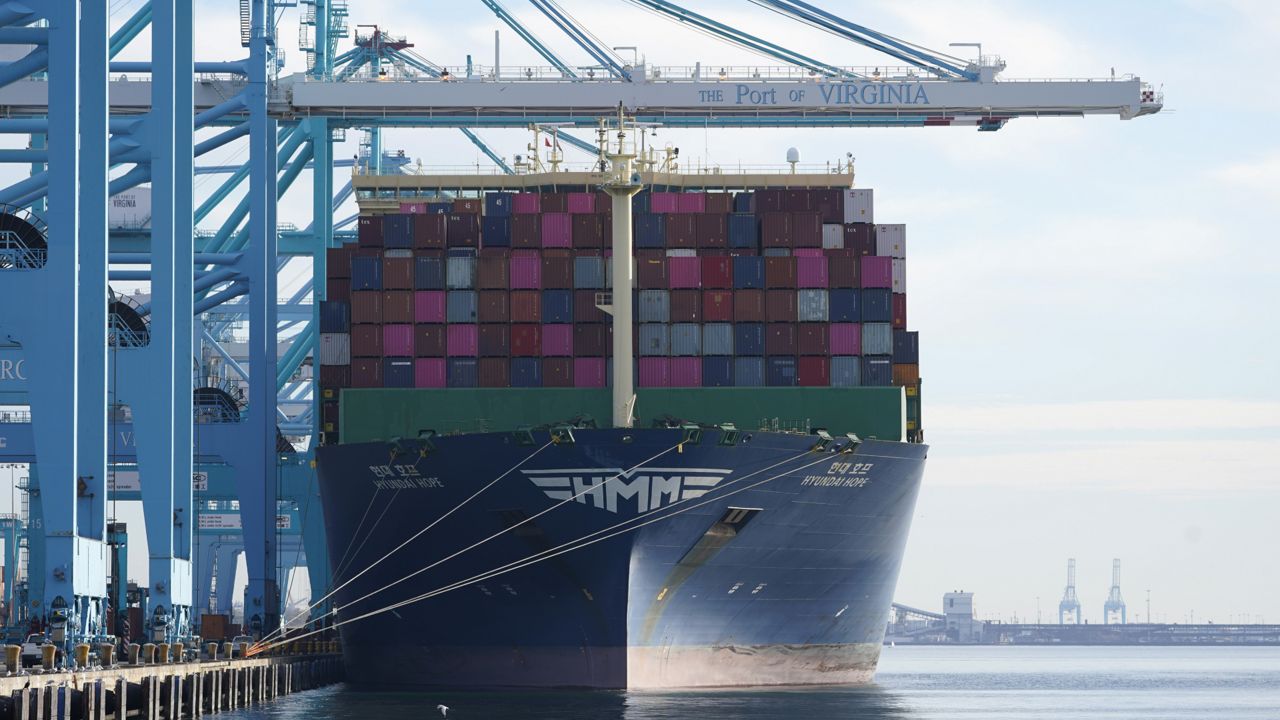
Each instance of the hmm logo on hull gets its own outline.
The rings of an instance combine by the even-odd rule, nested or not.
[[[628,472],[618,468],[578,468],[574,469],[528,470],[521,471],[552,500],[571,500],[617,514],[620,501],[625,501],[625,508],[633,503],[637,512],[646,512],[683,500],[698,498],[714,488],[731,473],[731,469],[697,468],[638,468]]]

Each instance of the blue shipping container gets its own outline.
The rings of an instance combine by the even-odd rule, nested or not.
[[[669,322],[670,316],[669,290],[640,290],[637,294],[635,305],[636,319],[642,323],[664,323]]]
[[[734,330],[732,325],[728,323],[709,323],[703,326],[702,349],[705,356],[732,356],[734,352]]]
[[[862,359],[861,378],[861,386],[889,386],[893,385],[892,366],[892,358],[888,356],[872,356],[864,355]]]
[[[734,358],[734,385],[738,387],[759,387],[764,386],[764,357],[740,357]]]
[[[764,323],[739,323],[734,326],[734,345],[737,356],[761,356],[764,352]]]
[[[512,213],[513,194],[508,192],[490,192],[485,195],[485,209],[484,214],[488,217],[509,217]]]
[[[446,319],[448,323],[477,323],[477,307],[478,303],[476,291],[466,290],[456,290],[447,292],[446,301]]]
[[[509,216],[493,216],[487,215],[482,218],[482,229],[481,244],[485,247],[511,247],[511,220]]]
[[[417,257],[415,261],[415,290],[445,290],[445,281],[444,262],[442,258],[434,257]]]
[[[754,213],[754,192],[739,192],[734,195],[734,213]]]
[[[357,256],[352,258],[352,271],[351,286],[352,290],[382,290],[382,259],[378,257]]]
[[[702,327],[695,323],[678,323],[671,326],[671,356],[700,356],[702,352]]]
[[[657,249],[664,248],[666,244],[666,216],[662,214],[651,214],[646,212],[635,214],[635,248],[648,249]]]
[[[766,377],[768,386],[795,386],[797,382],[796,361],[795,357],[768,357],[766,363]]]
[[[447,288],[451,290],[466,290],[475,288],[476,264],[476,258],[471,256],[455,257],[447,257],[446,270],[446,278]]]
[[[702,383],[703,387],[728,387],[733,386],[733,367],[734,359],[730,357],[703,357],[703,368]]]
[[[538,358],[519,357],[510,359],[510,387],[542,387],[542,361]]]
[[[865,288],[860,291],[860,313],[862,322],[892,322],[892,289],[883,288]]]
[[[542,323],[566,324],[573,322],[573,291],[560,289],[561,290],[544,290],[542,296]]]
[[[412,229],[412,216],[407,214],[388,214],[383,217],[383,247],[390,249],[403,249],[412,248],[413,244]]]
[[[448,387],[453,388],[464,387],[469,388],[477,386],[477,358],[448,358],[446,372],[446,383]]]
[[[451,214],[453,211],[453,202],[432,202],[426,204],[426,212],[429,214]]]
[[[650,205],[650,191],[644,190],[634,195],[632,201],[633,211],[633,215],[641,213],[648,213]]]
[[[414,362],[413,358],[399,357],[397,358],[383,358],[383,387],[394,388],[414,388]]]
[[[759,221],[754,214],[736,214],[728,216],[728,238],[729,246],[733,248],[750,249],[757,248],[759,243]]]
[[[837,356],[831,358],[830,371],[831,387],[856,387],[860,385],[861,367],[861,358],[856,356]]]
[[[882,323],[864,322],[861,326],[861,352],[865,355],[889,355],[893,354],[894,344],[892,326],[888,323]]]
[[[606,285],[606,270],[604,258],[600,256],[579,256],[574,258],[574,289],[603,289]]]
[[[668,356],[670,352],[670,325],[658,323],[639,324],[639,341],[638,354],[642,356]]]
[[[348,333],[350,326],[350,306],[348,302],[326,300],[320,302],[320,333]]]
[[[764,285],[764,263],[763,258],[755,256],[741,256],[733,258],[733,276],[735,289],[762,289]]]
[[[895,330],[893,340],[893,363],[914,364],[919,363],[918,331]]]
[[[839,323],[860,322],[861,318],[859,307],[859,289],[831,289],[829,293],[829,310],[830,322]]]

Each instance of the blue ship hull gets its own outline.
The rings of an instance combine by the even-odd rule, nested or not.
[[[334,596],[349,678],[362,684],[395,686],[656,688],[859,683],[872,680],[928,449],[923,445],[870,440],[849,451],[815,450],[815,436],[756,432],[727,445],[718,429],[680,447],[682,431],[665,429],[574,430],[573,442],[550,444],[550,434],[535,431],[531,445],[506,432],[436,437],[425,447],[416,442],[347,444],[318,448],[318,471],[335,582],[342,586]],[[430,594],[387,612],[373,611]]]

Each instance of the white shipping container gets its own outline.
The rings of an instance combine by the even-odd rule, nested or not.
[[[108,224],[109,228],[126,229],[144,229],[150,227],[152,212],[151,189],[148,185],[134,188],[119,193],[110,197],[108,203]]]
[[[838,224],[823,224],[822,229],[822,247],[825,249],[844,249],[844,229],[842,225]]]
[[[350,335],[346,333],[324,333],[320,334],[319,352],[321,365],[349,365],[351,356],[350,351]]]
[[[873,223],[873,191],[869,189],[845,189],[844,218],[844,223]]]
[[[905,260],[896,258],[892,260],[892,271],[891,280],[892,292],[897,293],[906,293],[905,280]]]
[[[666,257],[698,257],[697,249],[675,248],[677,249],[670,249],[666,250]]]
[[[898,258],[905,258],[905,224],[877,224],[875,227],[876,255]]]

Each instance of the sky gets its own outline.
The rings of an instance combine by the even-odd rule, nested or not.
[[[1252,68],[1267,67],[1280,31],[1280,5],[1260,0],[1173,0],[1158,3],[896,0],[819,3],[876,29],[943,51],[950,42],[978,42],[1008,63],[1005,78],[1098,78],[1131,72],[1163,88],[1167,106],[1153,118],[1017,119],[995,134],[967,128],[659,131],[659,140],[679,146],[687,163],[781,164],[790,146],[811,163],[856,156],[857,186],[875,188],[877,221],[908,224],[908,323],[921,333],[924,421],[930,456],[897,594],[900,603],[937,609],[946,590],[974,591],[979,615],[987,619],[1055,620],[1068,558],[1075,558],[1085,619],[1100,623],[1113,557],[1123,561],[1122,589],[1132,619],[1158,622],[1280,620],[1280,325],[1273,316],[1280,304],[1280,138],[1273,128],[1280,94]],[[351,25],[380,23],[415,43],[415,52],[445,66],[492,62],[494,30],[502,29],[503,65],[544,65],[479,3],[350,0]],[[764,60],[674,25],[620,0],[561,2],[609,45],[634,45],[655,65],[767,65]],[[836,65],[885,64],[881,57],[741,1],[687,0],[689,7]],[[488,166],[488,161],[455,130],[394,130],[383,142],[428,166]],[[240,58],[234,4],[197,1],[197,59]],[[514,0],[505,4],[567,58],[586,64],[527,4]],[[295,9],[283,14],[278,33],[288,70],[301,69]],[[307,174],[282,201],[282,221],[310,222]],[[522,152],[528,133],[490,130],[480,135],[502,155]],[[140,0],[116,0],[111,21],[118,26]],[[207,160],[234,163],[245,151],[234,145]],[[146,57],[145,35],[121,57]],[[354,132],[334,157],[354,155]]]

